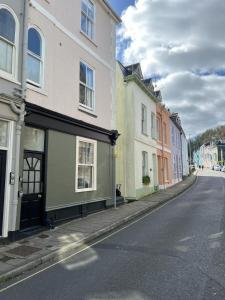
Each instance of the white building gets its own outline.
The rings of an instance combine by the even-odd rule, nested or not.
[[[158,185],[157,166],[157,154],[156,131],[156,105],[157,99],[154,94],[154,89],[150,79],[144,80],[141,70],[140,63],[126,67],[119,63],[117,65],[117,90],[117,129],[121,135],[118,140],[117,147],[117,183],[121,188],[122,195],[128,200],[136,200],[155,191]],[[144,179],[151,181],[143,183]]]

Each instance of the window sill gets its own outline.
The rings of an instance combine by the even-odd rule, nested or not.
[[[143,133],[142,131],[142,135],[146,137],[148,137],[148,134],[147,133]]]
[[[95,118],[99,117],[95,114],[95,112],[88,109],[82,106],[80,106],[79,105],[78,110],[87,114]]]
[[[87,192],[95,191],[98,189],[94,188],[90,188],[86,189],[76,189],[75,191],[76,193]]]
[[[47,92],[46,92],[41,88],[39,88],[31,84],[30,85],[28,81],[27,84],[27,89],[31,90],[42,95],[47,96],[48,96]]]
[[[4,79],[13,83],[18,84],[16,85],[21,85],[21,81],[20,83],[16,78],[11,75],[9,75],[6,73],[2,71],[0,71],[0,78]]]
[[[96,47],[98,47],[94,40],[93,40],[86,34],[81,30],[80,29],[80,33],[86,38]]]

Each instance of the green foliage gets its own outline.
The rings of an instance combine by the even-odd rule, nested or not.
[[[215,140],[225,139],[225,125],[221,126],[220,126],[213,129],[209,129],[207,130],[203,133],[196,136],[195,138],[191,139],[191,147],[192,153],[200,148],[200,146],[204,144],[205,143]]]
[[[149,185],[151,181],[149,176],[147,175],[145,176],[143,176],[142,181],[144,185]]]

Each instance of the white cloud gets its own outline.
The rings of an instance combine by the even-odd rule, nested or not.
[[[204,0],[200,1],[192,0],[137,0],[135,6],[130,6],[122,15],[123,24],[118,33],[119,39],[125,40],[129,40],[128,46],[123,53],[123,63],[130,64],[139,61],[146,76],[155,76],[156,73],[164,78],[157,84],[161,87],[163,97],[165,102],[172,110],[180,113],[186,131],[194,133],[213,127],[225,122],[225,77],[219,77],[214,73],[218,70],[225,69],[225,36],[224,32],[225,24],[225,1],[217,0]],[[204,76],[196,75],[205,72],[209,72],[210,76]]]

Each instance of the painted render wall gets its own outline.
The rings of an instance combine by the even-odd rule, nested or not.
[[[142,184],[142,151],[148,152],[149,165],[149,169],[153,167],[152,154],[156,154],[156,141],[151,138],[151,132],[150,121],[151,111],[155,113],[156,109],[154,102],[150,100],[148,95],[145,94],[137,84],[131,81],[125,82],[119,65],[117,63],[116,72],[116,94],[117,104],[116,108],[117,114],[117,128],[120,134],[120,136],[117,142],[116,150],[117,154],[116,163],[116,182],[121,185],[121,191],[123,196],[127,199],[138,199],[154,191],[154,185],[158,185],[157,178],[153,181],[153,174],[149,174],[152,179],[151,185],[147,187]],[[149,119],[148,126],[148,136],[143,136],[141,133],[141,105],[142,103],[146,105],[149,113],[148,115]]]
[[[44,55],[44,86],[40,90],[28,84],[27,99],[30,102],[46,108],[103,128],[109,129],[115,129],[113,120],[114,114],[114,100],[115,64],[115,23],[107,12],[99,3],[99,1],[94,1],[96,5],[96,42],[94,43],[84,36],[80,31],[80,18],[81,12],[80,7],[81,1],[67,0],[69,1],[50,1],[50,5],[44,1],[31,1],[35,5],[30,8],[29,23],[38,27],[43,35],[45,44]],[[79,101],[79,87],[80,61],[83,61],[94,69],[95,73],[95,101],[96,105],[95,110],[91,115],[89,110],[85,112],[80,108]],[[41,7],[41,13],[37,8]],[[82,47],[79,43],[82,43]]]
[[[181,135],[182,151],[182,155],[183,171],[183,176],[188,176],[189,174],[189,167],[188,150],[188,142],[183,132]]]
[[[173,122],[174,121],[170,120],[171,132],[171,146],[172,162],[172,166],[173,184],[174,184],[182,180],[182,166],[183,168],[182,161],[182,155],[181,136],[180,131]],[[174,131],[174,141],[172,137]]]
[[[112,193],[112,173],[111,156],[112,154],[111,145],[101,142],[97,142],[97,190],[89,192],[75,192],[75,177],[76,155],[76,137],[71,135],[50,130],[48,132],[48,143],[47,174],[46,211],[73,206],[89,202],[104,200],[110,201]]]

